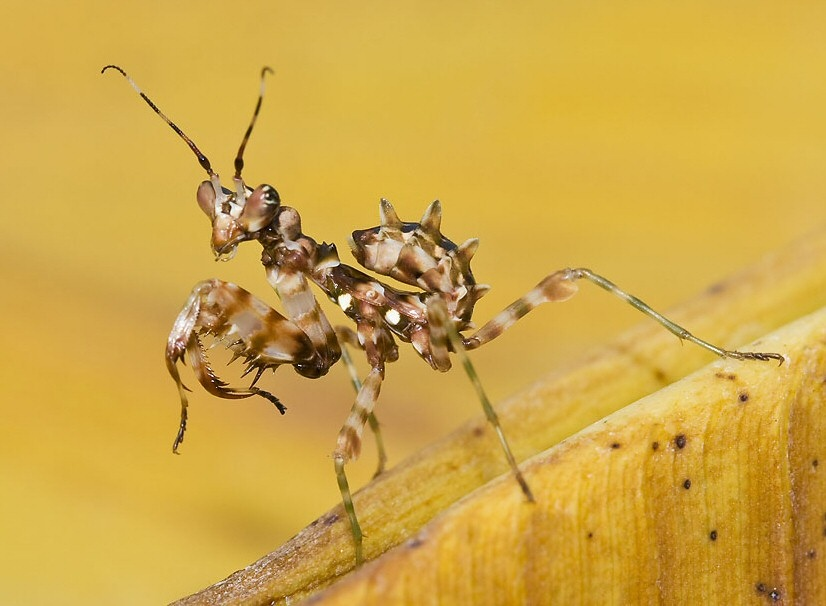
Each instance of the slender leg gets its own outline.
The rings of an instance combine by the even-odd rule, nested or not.
[[[551,274],[545,278],[533,289],[512,303],[472,335],[462,340],[466,350],[475,349],[487,343],[500,335],[528,313],[543,303],[567,301],[577,292],[578,288],[566,270]]]
[[[782,364],[784,358],[781,354],[757,352],[742,352],[734,350],[726,350],[701,339],[695,336],[687,330],[662,315],[638,298],[624,291],[607,279],[586,268],[578,268],[568,270],[571,280],[586,279],[628,303],[636,309],[658,322],[666,329],[681,340],[685,340],[695,344],[721,357],[727,357],[737,359],[749,359],[765,361],[772,359],[777,360]]]
[[[527,482],[518,467],[496,413],[466,352],[461,337],[449,317],[448,311],[444,302],[439,296],[431,296],[427,301],[428,324],[431,332],[431,353],[435,359],[449,356],[448,341],[461,360],[464,369],[475,389],[488,421],[494,429],[512,472],[526,498],[530,502],[535,502],[534,497]]]
[[[463,339],[463,343],[466,349],[474,349],[490,341],[500,335],[526,314],[542,303],[567,300],[577,292],[576,280],[585,279],[625,301],[644,314],[653,319],[678,338],[695,344],[721,357],[766,361],[777,360],[782,364],[784,357],[778,353],[746,352],[727,350],[696,337],[686,329],[670,320],[636,297],[619,288],[612,282],[586,268],[562,270],[549,275],[533,289],[505,309],[471,336]]]
[[[355,332],[348,327],[338,326],[336,329],[336,334],[341,345],[342,354],[341,358],[347,368],[354,389],[357,394],[361,390],[362,384],[358,376],[356,367],[350,354],[347,348],[348,345],[361,349]],[[382,436],[380,425],[374,412],[371,412],[367,420],[375,439],[378,459],[377,468],[373,476],[374,478],[380,475],[385,469],[387,461],[387,455]]]
[[[360,453],[363,429],[377,401],[381,386],[382,376],[382,370],[374,367],[361,385],[350,413],[339,433],[336,449],[333,454],[336,476],[344,507],[350,522],[352,534],[354,540],[357,564],[363,563],[362,539],[363,534],[357,517],[344,467],[349,461],[357,459]]]
[[[334,460],[335,472],[343,506],[350,522],[351,532],[355,546],[355,557],[357,567],[363,563],[363,533],[358,520],[355,510],[350,489],[345,470],[345,465],[346,461],[341,457],[334,455]]]

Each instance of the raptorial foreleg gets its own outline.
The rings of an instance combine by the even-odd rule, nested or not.
[[[296,325],[247,291],[233,284],[214,279],[196,285],[174,324],[168,339],[166,351],[166,365],[178,388],[181,402],[181,421],[173,447],[174,452],[183,440],[187,421],[187,400],[184,386],[177,368],[177,362],[188,358],[197,379],[207,391],[217,396],[231,399],[244,398],[256,395],[263,397],[275,405],[282,414],[287,410],[274,395],[254,385],[265,369],[285,364],[306,366],[324,364],[305,333]],[[210,364],[202,340],[203,336],[210,336],[233,352],[233,360],[242,358],[246,363],[245,375],[254,371],[255,375],[251,385],[245,388],[232,387],[217,377]]]
[[[644,314],[653,319],[681,340],[689,341],[721,357],[766,361],[776,360],[782,363],[784,358],[780,353],[744,352],[733,350],[727,350],[697,337],[684,328],[661,314],[640,299],[621,289],[608,279],[586,268],[569,268],[549,275],[533,289],[505,309],[471,336],[463,339],[464,349],[475,349],[495,338],[501,334],[529,312],[542,303],[567,300],[577,292],[576,280],[585,279],[625,301]]]

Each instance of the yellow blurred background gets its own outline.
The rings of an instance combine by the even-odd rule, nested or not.
[[[824,222],[826,177],[826,6],[819,3],[717,2],[333,3],[223,2],[12,2],[4,3],[0,61],[0,168],[3,172],[0,391],[0,604],[85,603],[149,604],[170,601],[212,583],[268,552],[339,501],[329,454],[353,396],[342,367],[317,382],[301,378],[287,368],[262,380],[290,409],[282,418],[264,400],[219,401],[197,389],[191,400],[189,433],[178,457],[171,455],[179,402],[162,360],[166,336],[192,285],[212,275],[236,282],[278,305],[263,276],[254,245],[246,245],[231,264],[215,264],[208,246],[210,230],[193,197],[203,173],[189,151],[115,73],[99,74],[102,65],[117,62],[190,135],[226,177],[255,100],[262,64],[276,69],[246,160],[248,182],[271,182],[301,214],[307,234],[336,243],[348,263],[347,233],[377,224],[379,197],[391,199],[404,220],[417,220],[428,202],[438,197],[444,205],[443,232],[452,239],[482,238],[473,271],[495,289],[476,307],[484,322],[550,271],[569,265],[590,265],[662,310]],[[472,358],[495,401],[642,318],[608,296],[587,287],[576,300],[535,313]],[[463,373],[435,374],[407,348],[388,372],[378,411],[393,464],[480,411]],[[376,455],[369,440],[362,460],[351,467],[352,482],[361,486],[373,471]]]

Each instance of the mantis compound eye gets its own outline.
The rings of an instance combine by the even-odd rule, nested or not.
[[[239,223],[242,229],[247,232],[256,232],[264,228],[270,224],[277,214],[280,207],[280,197],[277,191],[270,185],[264,184],[257,187],[247,198],[242,212],[239,218]]]
[[[209,181],[203,181],[198,187],[196,196],[198,204],[202,211],[213,221],[215,217],[215,207],[216,195],[212,183]]]
[[[276,204],[280,204],[280,197],[276,189],[269,185],[266,184],[259,186],[268,202]]]

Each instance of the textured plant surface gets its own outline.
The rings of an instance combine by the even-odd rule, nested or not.
[[[826,461],[826,429],[822,420],[826,407],[826,308],[760,340],[758,345],[786,350],[790,360],[783,368],[767,369],[751,364],[718,362],[623,409],[531,459],[523,467],[537,499],[536,506],[525,503],[504,476],[449,508],[410,540],[332,588],[316,602],[326,604],[405,604],[704,603],[731,604],[762,600],[780,603],[820,604],[826,602],[826,474],[819,462]]]

